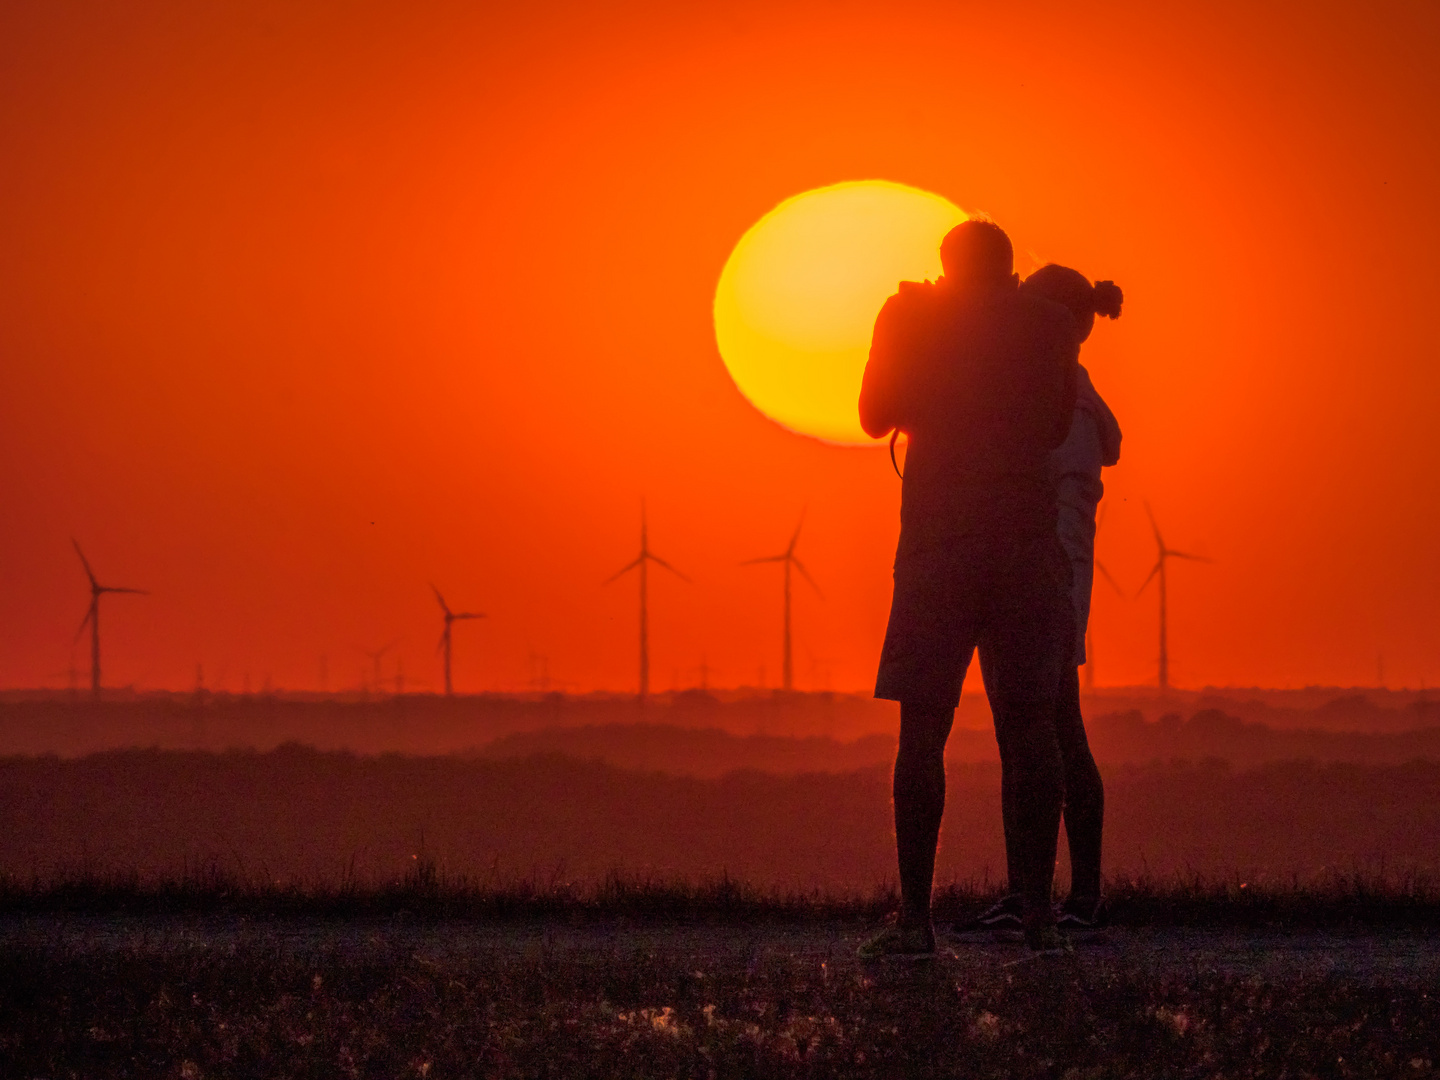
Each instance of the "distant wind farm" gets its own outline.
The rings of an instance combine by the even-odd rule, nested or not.
[[[642,702],[653,693],[651,597],[651,567],[658,567],[688,585],[695,581],[651,548],[648,510],[642,499],[639,549],[634,558],[601,583],[607,586],[634,572],[638,588],[637,623],[638,644],[636,694]],[[1157,555],[1148,575],[1133,595],[1122,588],[1103,560],[1096,557],[1095,572],[1119,598],[1138,599],[1154,581],[1158,589],[1158,648],[1156,684],[1163,693],[1171,688],[1169,563],[1176,559],[1209,563],[1208,557],[1168,546],[1147,501],[1145,508]],[[779,691],[795,691],[795,575],[799,574],[821,602],[826,596],[797,551],[807,518],[803,510],[783,551],[739,560],[735,565],[745,568],[777,565],[781,568],[780,673]],[[397,693],[424,689],[426,681],[405,678],[403,658],[396,652],[402,641],[398,636],[377,648],[355,645],[364,658],[359,685],[363,693],[380,693],[389,685]],[[75,640],[89,631],[91,648],[91,693],[98,696],[102,691],[100,614],[102,597],[111,594],[148,595],[148,590],[101,583],[77,541],[73,544],[90,585],[90,603]],[[436,647],[444,696],[456,694],[454,674],[455,623],[488,619],[487,612],[452,609],[444,594],[432,582],[429,588],[440,610],[442,629]],[[1096,646],[1092,621],[1086,632],[1086,663],[1083,670],[1084,686],[1093,693],[1095,686]],[[715,669],[702,656],[699,663],[685,670],[698,677],[700,687],[709,687]],[[547,687],[555,684],[544,656],[541,674],[530,671],[529,684]],[[322,692],[328,688],[328,661],[322,655],[319,668]],[[394,674],[388,677],[383,670],[385,657],[394,657]],[[196,687],[205,687],[203,669],[197,664]],[[817,671],[824,667],[811,652],[811,667]],[[1097,535],[1106,518],[1103,506],[1097,522]],[[540,663],[532,648],[530,668]],[[213,686],[224,680],[224,664]],[[764,685],[763,664],[756,685]]]

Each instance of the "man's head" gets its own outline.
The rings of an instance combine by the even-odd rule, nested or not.
[[[988,290],[1014,286],[1017,282],[1013,268],[1013,248],[1006,233],[992,222],[972,218],[954,227],[943,239],[940,250],[941,262],[947,281],[955,286]]]

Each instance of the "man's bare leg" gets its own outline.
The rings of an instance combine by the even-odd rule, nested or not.
[[[1064,820],[1071,861],[1071,897],[1092,902],[1099,901],[1101,889],[1101,859],[1104,805],[1103,781],[1089,747],[1080,705],[1078,668],[1070,666],[1063,675],[1057,709],[1057,735],[1065,772]]]
[[[954,707],[902,703],[899,744],[894,774],[893,795],[902,904],[900,916],[902,925],[929,927],[936,850],[945,802],[944,748],[954,720]]]
[[[1052,701],[1005,701],[994,695],[991,700],[1002,763],[1002,806],[1011,863],[1018,872],[1018,885],[1024,904],[1026,926],[1053,922],[1051,906],[1055,860],[1064,795],[1064,769],[1055,729]]]

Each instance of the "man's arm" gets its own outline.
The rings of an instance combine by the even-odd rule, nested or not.
[[[881,438],[904,424],[904,353],[902,337],[904,303],[900,293],[888,299],[877,317],[858,403],[860,423],[865,432],[873,438]]]

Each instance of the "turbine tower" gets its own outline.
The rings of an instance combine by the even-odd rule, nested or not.
[[[782,686],[784,692],[793,690],[792,633],[792,567],[799,572],[823,599],[823,595],[803,564],[794,554],[805,516],[803,511],[800,520],[785,551],[778,555],[747,560],[739,565],[755,565],[765,563],[782,563],[784,567],[784,608]]]
[[[1159,687],[1162,693],[1169,689],[1169,666],[1167,624],[1167,587],[1166,566],[1170,557],[1208,563],[1213,561],[1205,557],[1167,548],[1147,500],[1144,507],[1151,524],[1157,546],[1157,561],[1137,593],[1137,598],[1154,578],[1158,578],[1159,600]]]
[[[444,683],[446,696],[453,696],[453,689],[451,671],[452,649],[452,624],[458,620],[472,620],[486,617],[484,613],[452,612],[438,589],[432,584],[432,590],[442,610],[444,619],[444,629],[436,651],[443,651],[444,663]]]
[[[101,675],[99,621],[99,606],[101,596],[106,593],[123,593],[148,595],[147,591],[133,588],[101,585],[96,578],[77,541],[72,538],[72,542],[88,577],[91,590],[91,600],[88,611],[77,632],[76,641],[83,635],[87,624],[91,629],[92,692],[97,698],[101,692]]]
[[[648,585],[648,563],[654,562],[689,584],[690,579],[648,549],[648,532],[645,505],[642,499],[641,544],[639,554],[636,559],[619,570],[602,584],[607,586],[634,569],[639,569],[639,644],[640,648],[639,669],[639,699],[643,703],[649,694]]]

